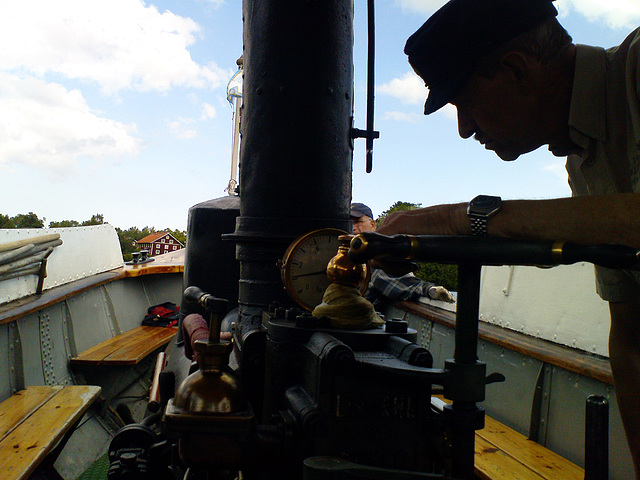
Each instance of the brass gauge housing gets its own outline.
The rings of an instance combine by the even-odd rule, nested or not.
[[[308,311],[312,311],[321,302],[325,291],[330,283],[326,273],[327,266],[332,258],[337,255],[341,243],[338,236],[349,234],[342,230],[334,228],[324,228],[313,231],[301,236],[291,243],[285,252],[281,265],[281,276],[284,287],[291,298],[301,307]],[[361,293],[365,292],[369,282],[362,282],[360,289]]]

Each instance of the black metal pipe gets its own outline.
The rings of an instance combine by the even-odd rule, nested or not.
[[[351,259],[359,263],[380,256],[386,256],[399,259],[416,260],[439,263],[475,263],[483,265],[540,265],[551,266],[561,264],[569,264],[585,261],[610,268],[631,268],[639,264],[640,252],[635,248],[619,245],[583,245],[567,242],[559,242],[547,240],[528,240],[493,237],[421,235],[423,236],[403,235],[386,236],[373,232],[367,232],[359,235],[352,240],[349,253]]]
[[[601,396],[595,395],[590,395],[586,401],[586,417],[585,440],[585,480],[606,480],[609,478],[608,473],[608,446],[609,424],[608,420],[609,410],[607,399]]]
[[[273,302],[291,304],[282,287],[277,264],[289,243],[297,237],[312,230],[327,227],[348,230],[352,163],[351,128],[353,105],[353,0],[325,0],[317,2],[243,0],[244,33],[244,69],[240,164],[240,213],[234,234],[226,237],[237,241],[236,256],[240,263],[239,300],[239,327],[242,334],[259,327],[262,313]]]
[[[478,324],[479,312],[480,286],[481,264],[466,263],[458,265],[458,291],[456,320],[454,361],[457,371],[462,372],[464,377],[464,367],[473,368],[477,361]],[[482,422],[483,412],[476,406],[475,402],[463,401],[452,397],[453,402],[450,418],[452,432],[452,477],[473,479],[474,465],[474,453],[475,431],[478,421]]]
[[[285,226],[288,231],[301,230],[292,227],[291,219],[348,219],[351,190],[351,141],[350,137],[353,97],[353,0],[328,0],[309,2],[294,0],[267,1],[261,0],[245,0],[243,6],[244,27],[242,133],[240,164],[241,216],[287,220]]]
[[[375,77],[375,4],[374,0],[368,0],[367,4],[368,20],[368,40],[367,63],[367,98],[366,121],[366,128],[367,132],[366,141],[366,173],[372,172],[373,162],[374,122]]]
[[[478,325],[479,313],[480,285],[481,265],[477,264],[462,264],[458,266],[458,292],[455,337],[455,347],[454,358],[457,363],[465,365],[473,365],[477,360]]]

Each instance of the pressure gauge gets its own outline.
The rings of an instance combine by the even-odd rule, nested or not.
[[[332,258],[337,255],[340,244],[338,237],[349,233],[335,228],[325,228],[310,232],[296,239],[286,250],[281,265],[281,275],[284,287],[292,299],[304,309],[311,311],[322,302],[323,295],[330,282],[326,273],[327,265]],[[363,294],[368,285],[366,281],[360,286],[360,290]]]

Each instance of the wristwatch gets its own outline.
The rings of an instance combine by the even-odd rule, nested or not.
[[[469,202],[467,209],[467,213],[470,219],[472,235],[477,236],[487,236],[487,225],[488,219],[498,213],[502,207],[502,201],[501,197],[495,196],[479,195]]]

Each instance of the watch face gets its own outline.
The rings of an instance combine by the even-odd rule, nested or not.
[[[501,206],[502,202],[500,197],[483,195],[479,195],[472,200],[469,204],[468,209],[468,213],[482,215],[486,215],[497,212]]]
[[[306,310],[311,311],[321,302],[325,291],[330,283],[326,273],[328,263],[337,254],[340,243],[338,236],[348,234],[343,230],[332,228],[327,228],[311,232],[296,239],[287,249],[283,257],[281,275],[285,289],[296,303]]]

